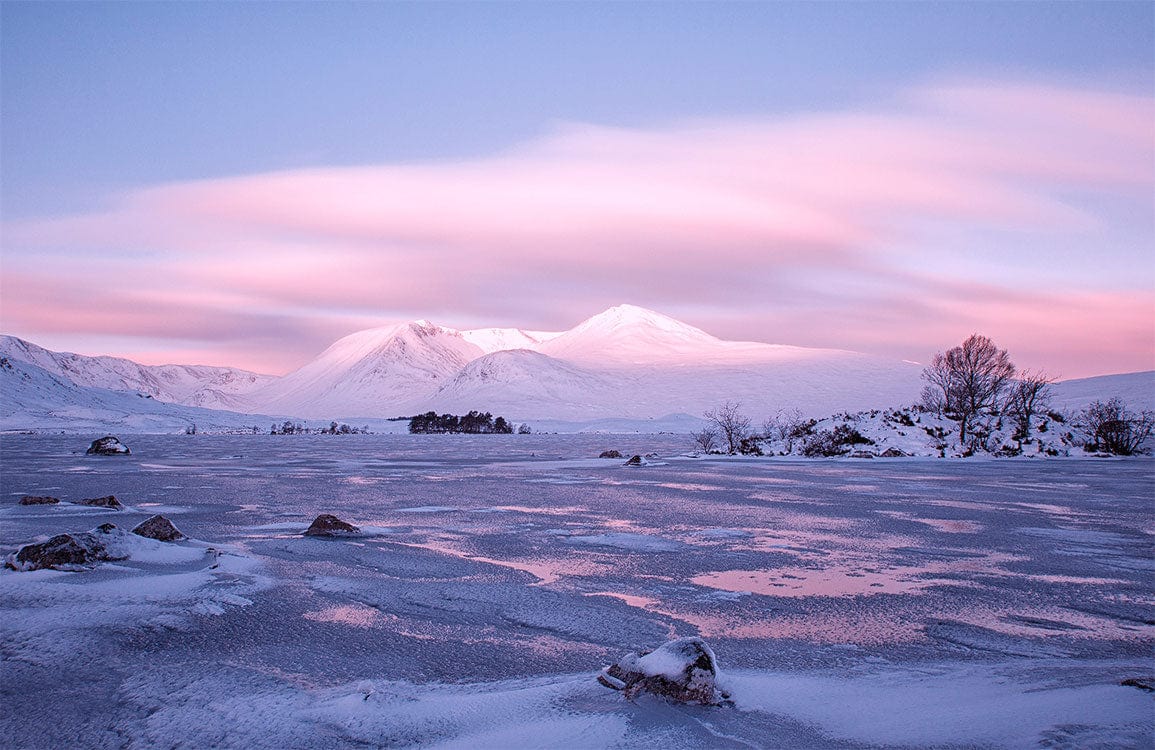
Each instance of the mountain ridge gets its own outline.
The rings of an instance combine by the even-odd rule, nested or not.
[[[922,385],[919,364],[848,351],[752,342],[726,341],[666,315],[632,305],[617,305],[560,332],[529,331],[521,328],[452,329],[422,319],[357,331],[334,341],[314,359],[283,377],[265,376],[234,369],[176,365],[146,366],[127,360],[56,353],[12,336],[0,337],[0,355],[28,361],[76,385],[142,393],[161,401],[196,407],[207,405],[242,413],[291,415],[311,419],[378,419],[434,411],[488,410],[518,420],[558,420],[578,422],[612,419],[650,420],[678,413],[698,414],[725,401],[737,401],[756,421],[781,409],[798,409],[810,417],[915,403]],[[1069,407],[1109,382],[1082,378],[1077,386],[1056,389],[1058,401]],[[1120,375],[1108,377],[1146,409],[1140,384],[1155,380]]]

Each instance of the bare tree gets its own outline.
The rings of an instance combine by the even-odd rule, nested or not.
[[[1002,405],[1006,391],[1015,375],[1016,370],[1006,350],[1000,349],[987,337],[973,333],[962,344],[942,353],[936,354],[930,366],[924,369],[922,376],[930,385],[924,392],[924,400],[930,393],[936,400],[941,392],[942,411],[955,414],[960,421],[960,443],[966,444],[968,429],[978,415],[995,410]]]
[[[1120,397],[1113,397],[1106,402],[1094,401],[1080,414],[1080,421],[1093,438],[1093,447],[1118,455],[1131,455],[1140,449],[1142,445],[1155,429],[1155,412],[1146,410],[1136,413],[1129,411]]]
[[[732,455],[738,452],[741,442],[749,435],[750,423],[749,418],[742,415],[738,411],[740,404],[727,401],[720,406],[704,412],[703,416],[717,428],[728,445],[728,453]]]
[[[713,425],[707,425],[697,432],[690,432],[691,437],[700,450],[706,453],[711,453],[716,451],[718,446],[719,432]]]
[[[921,398],[923,409],[941,415],[948,410],[954,378],[952,372],[948,366],[946,356],[941,353],[935,353],[931,363],[922,372],[922,379],[926,380],[929,384],[922,389]]]
[[[792,452],[794,441],[806,434],[808,424],[799,409],[780,409],[771,417],[767,418],[763,424],[765,435],[772,440],[783,441],[784,452],[788,454]]]
[[[1010,385],[1005,410],[1019,422],[1018,440],[1028,440],[1030,436],[1030,422],[1032,417],[1043,412],[1049,407],[1052,393],[1050,385],[1056,380],[1042,372],[1023,371]]]

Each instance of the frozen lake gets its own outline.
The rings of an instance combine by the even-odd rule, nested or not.
[[[1155,739],[1153,695],[1119,682],[1152,676],[1155,461],[1136,460],[818,460],[690,458],[688,437],[672,435],[378,436],[122,436],[134,452],[130,457],[88,457],[79,437],[6,435],[0,438],[0,550],[110,521],[126,529],[160,511],[193,539],[177,554],[144,556],[82,572],[0,572],[0,743],[14,747],[683,747],[1043,746],[1052,747],[1149,747]],[[700,633],[715,649],[736,705],[722,708],[672,706],[646,697],[633,703],[595,683],[596,671],[625,652]],[[304,538],[300,532],[321,512],[361,525],[366,535],[341,541]],[[128,509],[16,505],[23,494],[75,499],[115,494]],[[595,457],[609,449],[658,456],[639,469]]]

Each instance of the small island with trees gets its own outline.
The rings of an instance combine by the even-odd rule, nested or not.
[[[489,412],[480,413],[474,409],[464,415],[443,414],[439,415],[432,411],[412,417],[409,422],[408,430],[412,434],[461,433],[466,434],[512,434],[515,427],[502,416],[495,417]],[[528,426],[523,424],[516,430],[520,434],[527,434],[531,431]]]

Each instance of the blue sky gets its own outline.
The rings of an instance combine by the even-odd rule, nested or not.
[[[96,3],[4,2],[2,8],[3,210],[8,217],[47,214],[91,205],[111,190],[164,181],[307,166],[453,158],[488,154],[541,134],[557,121],[646,126],[684,118],[814,111],[888,98],[900,87],[954,75],[1085,81],[1144,92],[1155,88],[1155,4],[1146,2],[786,3]]]
[[[48,346],[161,361],[188,359],[284,372],[339,335],[388,320],[423,317],[447,324],[562,328],[621,301],[650,306],[729,338],[848,348],[919,360],[978,329],[1020,353],[1022,362],[1072,375],[1154,367],[1155,123],[1155,4],[1148,2],[782,3],[2,3],[0,7],[0,202],[4,330]],[[85,315],[127,301],[153,321]],[[76,299],[76,310],[45,307],[45,298]]]

